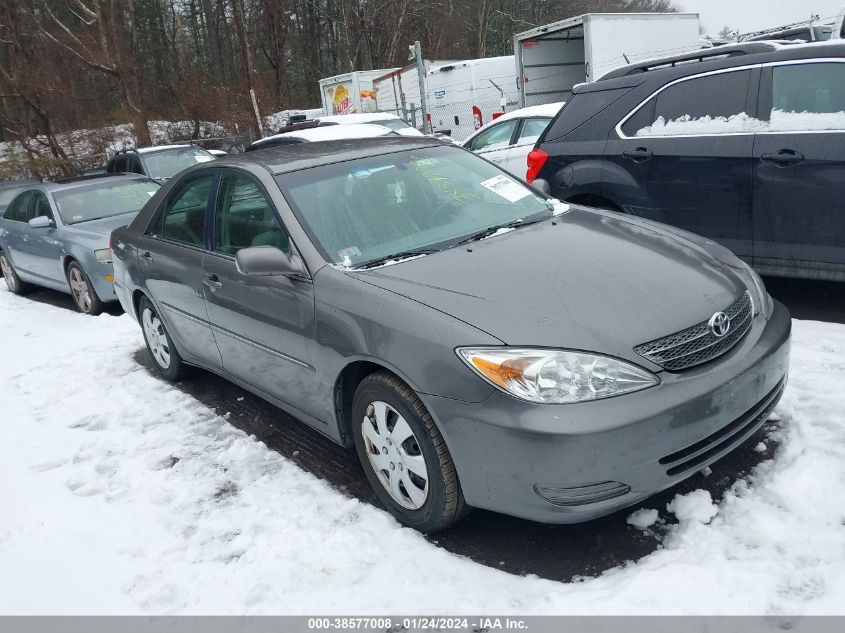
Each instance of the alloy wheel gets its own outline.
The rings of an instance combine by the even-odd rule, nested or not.
[[[15,277],[11,267],[5,256],[0,256],[0,269],[2,269],[2,275],[10,291],[15,292],[17,284]]]
[[[393,407],[382,401],[374,401],[368,405],[365,416],[362,421],[362,433],[368,459],[374,471],[391,498],[403,507],[412,510],[417,510],[425,504],[429,490],[429,475],[420,445],[409,424]]]
[[[166,369],[170,366],[171,360],[170,350],[167,337],[162,323],[159,317],[148,308],[144,308],[142,315],[142,324],[148,345],[153,356],[156,361],[162,369]]]
[[[73,298],[81,310],[86,313],[91,310],[92,303],[89,285],[82,274],[82,270],[75,266],[70,269],[69,276],[69,281]]]

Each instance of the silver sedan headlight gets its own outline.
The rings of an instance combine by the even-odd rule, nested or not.
[[[754,299],[755,309],[755,314],[762,314],[766,320],[770,317],[773,309],[773,302],[771,297],[766,290],[764,282],[758,273],[748,264],[740,259],[740,261],[751,279],[756,291]]]
[[[614,358],[597,354],[564,350],[497,347],[487,348],[457,348],[457,355],[476,373],[502,391],[526,401],[545,404],[567,404],[600,399],[641,390],[659,384],[659,379],[654,374],[636,365]]]
[[[103,249],[95,250],[94,253],[96,260],[100,263],[111,263],[111,251],[109,248]]]

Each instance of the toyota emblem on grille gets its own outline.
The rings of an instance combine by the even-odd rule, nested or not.
[[[726,335],[730,329],[731,325],[730,317],[725,312],[718,312],[713,314],[708,323],[709,328],[713,335],[720,338]]]

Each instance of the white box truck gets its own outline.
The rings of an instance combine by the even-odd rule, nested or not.
[[[578,16],[536,28],[514,35],[514,46],[516,73],[518,78],[520,106],[565,101],[576,84],[595,81],[614,69],[631,63],[699,50],[699,16],[695,13],[597,13]]]
[[[415,128],[422,129],[423,125],[418,72],[416,62],[402,68],[392,71],[373,80],[373,86],[376,97],[376,104],[378,112],[390,112],[404,119]],[[424,68],[425,72],[435,67],[454,63],[453,59],[436,61],[424,60]]]
[[[430,119],[430,131],[448,134],[456,141],[462,141],[485,123],[491,120],[494,113],[515,108],[518,98],[513,55],[461,61],[432,68],[427,74],[427,103]]]
[[[377,110],[375,93],[373,87],[373,79],[397,69],[393,68],[362,71],[355,71],[319,80],[319,84],[323,107],[324,115],[332,115],[373,112]]]

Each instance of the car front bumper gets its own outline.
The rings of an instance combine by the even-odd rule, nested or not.
[[[566,405],[533,405],[497,391],[482,403],[469,403],[428,395],[420,395],[440,427],[452,455],[468,505],[546,523],[576,523],[603,516],[636,503],[696,473],[741,445],[763,425],[784,391],[789,363],[791,320],[787,309],[776,301],[768,321],[758,316],[747,335],[728,353],[700,367],[677,373],[660,372],[661,384],[639,392],[598,401]]]

